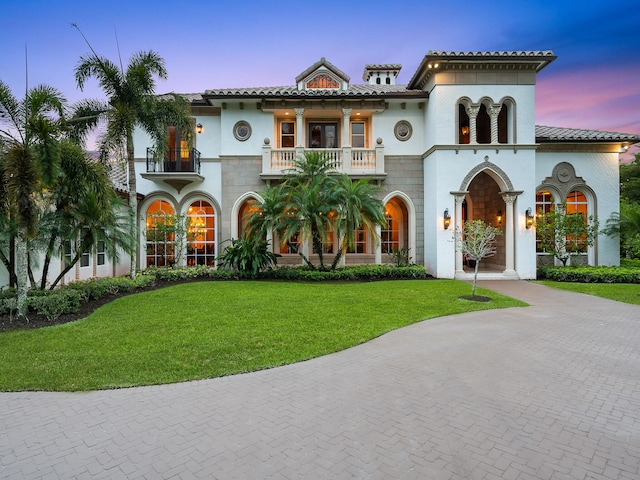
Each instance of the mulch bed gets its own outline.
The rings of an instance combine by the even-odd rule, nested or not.
[[[26,317],[12,319],[9,315],[0,315],[0,332],[9,330],[20,329],[27,329],[40,328],[72,322],[86,317],[92,313],[101,306],[121,297],[165,287],[171,285],[176,285],[180,283],[185,283],[193,280],[165,282],[167,281],[157,281],[153,284],[143,288],[137,289],[131,292],[124,292],[105,296],[99,299],[92,299],[81,303],[78,312],[62,315],[55,320],[51,321],[44,316],[32,312],[28,312]]]

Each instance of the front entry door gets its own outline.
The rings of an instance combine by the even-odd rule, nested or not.
[[[309,123],[309,148],[338,148],[338,123]]]

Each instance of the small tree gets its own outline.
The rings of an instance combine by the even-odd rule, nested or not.
[[[495,239],[497,235],[502,235],[501,229],[491,226],[480,220],[473,220],[465,222],[462,232],[457,228],[454,232],[454,238],[456,242],[456,249],[468,258],[475,261],[474,276],[472,290],[472,297],[475,297],[475,292],[477,284],[477,277],[480,261],[485,258],[492,256],[496,253]]]
[[[536,235],[542,249],[561,261],[564,267],[572,255],[576,255],[585,251],[587,247],[593,246],[598,233],[598,221],[592,216],[587,217],[581,213],[567,213],[565,203],[547,212],[540,210],[536,222]]]

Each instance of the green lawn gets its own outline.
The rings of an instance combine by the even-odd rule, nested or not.
[[[444,280],[409,280],[362,283],[221,282],[188,283],[124,297],[102,307],[84,320],[37,330],[23,330],[0,333],[0,391],[44,390],[57,391],[79,391],[178,382],[248,372],[296,362],[341,350],[367,341],[391,330],[429,318],[475,310],[521,306],[525,303],[480,288],[477,293],[494,299],[488,303],[465,301],[458,296],[470,294],[470,286],[463,282]]]
[[[549,281],[548,280],[535,282],[551,287],[581,293],[593,295],[609,299],[632,304],[640,304],[640,285],[636,284],[626,284],[616,283],[612,284],[598,283],[581,283],[567,282]]]

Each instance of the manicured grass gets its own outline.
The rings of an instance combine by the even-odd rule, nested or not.
[[[597,283],[585,283],[565,282],[549,281],[545,280],[536,282],[550,287],[587,294],[598,296],[604,298],[632,304],[640,304],[640,284],[625,284],[617,283],[613,284]]]
[[[37,330],[8,331],[0,334],[0,391],[40,390],[61,391],[80,391],[168,383],[215,377],[258,370],[296,362],[334,352],[362,343],[391,330],[428,318],[476,310],[522,306],[526,303],[480,289],[477,293],[494,299],[488,303],[466,301],[457,297],[470,294],[470,285],[461,282],[444,280],[409,280],[362,283],[213,282],[188,283],[124,297],[102,307],[84,320]]]

